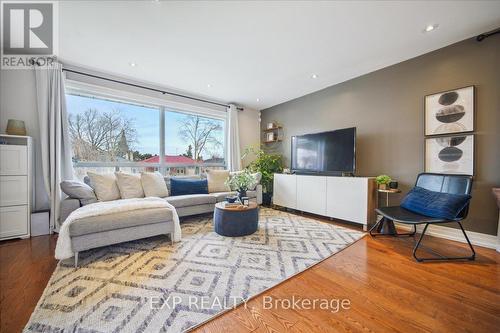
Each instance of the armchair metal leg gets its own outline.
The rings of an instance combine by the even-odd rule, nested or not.
[[[394,225],[394,222],[384,217],[383,217],[376,223],[370,228],[369,233],[372,237],[381,236],[393,236],[397,237],[402,236],[411,236],[415,235],[416,231],[416,226],[414,223],[413,227],[413,231],[409,233],[398,233]],[[377,230],[377,233],[372,231]]]
[[[475,260],[475,256],[476,254],[474,249],[463,227],[461,223],[462,222],[457,222],[459,225],[469,246],[471,250],[472,254],[469,258],[471,258],[468,260]]]
[[[427,229],[429,225],[429,223],[426,224],[418,241],[414,248],[413,252],[413,256],[418,262],[431,261],[437,261],[442,260],[446,261],[457,260],[475,260],[475,251],[460,221],[457,221],[463,233],[473,255],[466,257],[462,256],[458,257],[451,257],[443,256],[433,251],[438,257],[425,258],[416,256],[416,253],[421,243]]]
[[[77,268],[78,268],[78,254],[80,253],[76,252],[74,254],[74,267]]]

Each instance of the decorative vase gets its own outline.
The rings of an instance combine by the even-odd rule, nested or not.
[[[238,198],[240,202],[242,202],[242,198],[245,197],[246,197],[246,189],[239,189],[238,192]]]
[[[379,189],[384,190],[388,189],[387,188],[387,184],[383,183],[385,184],[379,184]]]
[[[6,133],[10,135],[14,135],[25,136],[26,134],[26,129],[24,121],[21,120],[9,119],[7,124]]]

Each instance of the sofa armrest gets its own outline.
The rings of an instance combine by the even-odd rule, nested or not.
[[[59,219],[59,225],[60,225],[64,222],[71,212],[72,212],[77,209],[81,206],[79,199],[75,199],[71,198],[68,197],[61,201]]]
[[[258,184],[255,189],[256,191],[256,200],[258,205],[261,205],[262,203],[262,194],[263,188],[261,184]]]

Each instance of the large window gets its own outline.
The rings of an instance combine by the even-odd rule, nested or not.
[[[120,170],[128,172],[159,171],[166,175],[193,175],[201,173],[208,169],[225,169],[225,117],[213,117],[186,111],[174,110],[159,104],[130,102],[124,99],[103,97],[95,94],[71,92],[66,95],[75,174],[82,180],[87,171],[110,172]]]
[[[165,159],[168,169],[169,174],[186,175],[203,173],[208,168],[223,168],[225,163],[224,157],[225,153],[224,146],[224,132],[225,124],[224,120],[205,117],[195,114],[189,114],[170,111],[165,111],[165,148],[166,154]],[[186,166],[172,165],[176,162],[179,164],[187,164]]]

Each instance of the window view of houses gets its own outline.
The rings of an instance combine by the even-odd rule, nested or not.
[[[165,175],[193,175],[204,173],[206,169],[222,169],[225,165],[224,152],[225,124],[223,119],[212,118],[147,106],[138,105],[120,101],[110,100],[88,95],[66,94],[67,101],[70,136],[72,144],[74,173],[78,178],[83,179],[87,171],[110,172],[120,170],[128,172],[159,171]],[[165,125],[165,134],[163,138],[160,133],[160,112],[164,113]],[[161,159],[160,148],[162,139],[165,153]]]

